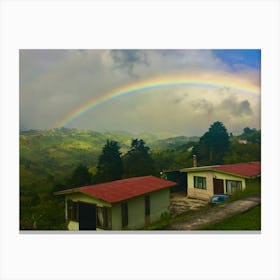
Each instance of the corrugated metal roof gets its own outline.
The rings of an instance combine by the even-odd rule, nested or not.
[[[221,165],[217,167],[214,167],[213,169],[222,171],[235,174],[251,177],[253,177],[257,176],[261,174],[261,163],[259,162],[249,162],[247,163],[229,164],[225,165]]]
[[[58,192],[55,194],[63,194],[79,192],[101,199],[110,203],[115,203],[158,190],[176,185],[177,183],[162,179],[152,176],[146,176],[142,177],[136,177],[120,180],[99,184],[88,186],[80,187]]]
[[[194,167],[181,169],[180,171],[183,172],[208,171],[221,171],[219,172],[234,174],[245,177],[255,177],[260,175],[261,173],[261,163],[259,162],[248,162],[246,163],[228,164],[224,165],[206,166]]]

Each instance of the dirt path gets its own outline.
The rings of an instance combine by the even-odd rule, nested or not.
[[[209,224],[212,224],[241,213],[245,212],[251,208],[260,204],[261,200],[259,196],[250,197],[238,200],[220,205],[213,206],[213,208],[205,210],[183,220],[184,221],[179,221],[171,224],[166,227],[165,226],[165,230],[197,230],[200,228]]]
[[[188,197],[184,194],[177,193],[173,193],[172,195],[171,193],[170,213],[172,217],[174,217],[192,210],[197,210],[202,207],[206,206],[208,203],[208,201],[196,199],[193,199]]]

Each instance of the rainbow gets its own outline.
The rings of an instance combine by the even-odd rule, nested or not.
[[[79,117],[86,112],[114,99],[147,91],[152,89],[176,86],[189,86],[219,88],[223,88],[225,87],[233,89],[243,93],[255,96],[259,96],[260,92],[260,88],[254,85],[247,80],[231,75],[225,75],[225,73],[220,73],[220,75],[209,75],[199,76],[199,77],[195,75],[179,76],[158,77],[144,80],[124,86],[106,93],[101,96],[92,98],[85,103],[76,108],[62,119],[57,122],[53,125],[53,128],[58,128],[64,126],[68,124]]]

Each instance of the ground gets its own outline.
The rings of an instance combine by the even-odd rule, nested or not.
[[[170,209],[170,213],[172,217],[174,217],[187,212],[191,210],[197,210],[202,207],[207,205],[208,203],[208,201],[196,199],[188,198],[185,194],[177,193],[172,193],[171,196]]]
[[[220,221],[247,211],[253,207],[259,205],[261,200],[259,196],[253,196],[244,198],[231,202],[223,203],[223,204],[204,209],[196,214],[179,221],[170,224],[163,229],[167,230],[197,230],[207,225],[216,223]],[[185,212],[192,210],[198,209],[203,206],[207,205],[207,201],[203,201],[195,199],[190,199],[185,196],[178,194],[172,194],[171,199],[171,203],[170,212],[173,217]]]

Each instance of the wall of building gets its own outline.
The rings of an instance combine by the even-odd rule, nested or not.
[[[228,174],[226,174],[218,172],[213,172],[213,176],[216,176],[217,179],[221,179],[224,180],[224,193],[226,193],[226,180],[241,181],[242,181],[242,189],[243,191],[246,187],[246,182],[245,178],[240,177]]]
[[[69,221],[68,226],[68,230],[73,231],[79,231],[79,223],[74,221]],[[96,231],[102,231],[103,229],[96,228]]]
[[[205,200],[209,200],[209,199],[213,194],[213,176],[212,172],[208,171],[199,171],[197,172],[189,172],[187,173],[188,189],[188,197],[200,199]],[[202,189],[194,188],[194,176],[205,177],[206,177],[206,189]]]
[[[146,222],[145,211],[145,195],[125,201],[128,203],[128,225],[126,229],[138,229],[144,226]],[[150,193],[150,217],[149,222],[155,222],[161,218],[161,214],[165,212],[169,212],[170,198],[170,191],[169,187],[164,189]],[[121,230],[122,226],[121,203],[115,203],[112,208],[112,230]]]
[[[150,194],[150,218],[150,222],[154,222],[159,220],[161,217],[162,213],[166,212],[169,213],[170,197],[170,188],[166,188]]]
[[[87,203],[96,204],[97,206],[104,207],[111,207],[111,205],[110,203],[97,198],[95,198],[91,196],[81,193],[72,193],[74,194],[70,194],[66,195],[66,199],[68,200],[69,199],[77,202],[78,201]]]
[[[97,198],[92,197],[85,194],[79,193],[72,193],[74,194],[70,194],[66,195],[65,202],[65,206],[67,210],[67,201],[70,200],[77,202],[81,202],[95,204],[96,206],[105,207],[111,207],[111,204],[107,202],[101,200]],[[68,229],[73,231],[78,230],[79,230],[79,223],[75,221],[69,221],[67,227]],[[67,215],[67,211],[65,211],[66,215]],[[97,228],[96,230],[102,230]],[[66,217],[67,220],[67,216]]]
[[[79,193],[71,194],[66,196],[66,201],[70,200],[78,202],[82,202],[95,204],[102,207],[112,207],[112,230],[122,230],[122,223],[121,202],[119,203],[111,204],[101,200]],[[126,201],[128,205],[128,224],[127,229],[138,229],[146,225],[145,208],[145,195],[137,197],[133,198]],[[149,194],[150,198],[150,215],[149,222],[155,222],[161,218],[162,213],[169,212],[170,198],[170,188],[166,188],[158,191],[153,192]],[[68,221],[68,230],[79,230],[79,223],[74,221]]]
[[[213,196],[214,195],[213,178],[220,179],[224,180],[224,193],[226,193],[226,180],[231,180],[242,181],[242,189],[244,190],[246,187],[246,183],[245,179],[240,177],[228,174],[226,174],[214,171],[192,171],[194,172],[189,172],[187,173],[188,181],[188,196],[192,198],[202,199],[205,200],[209,200],[211,196]],[[206,177],[206,189],[202,189],[194,188],[194,176],[205,177]]]

